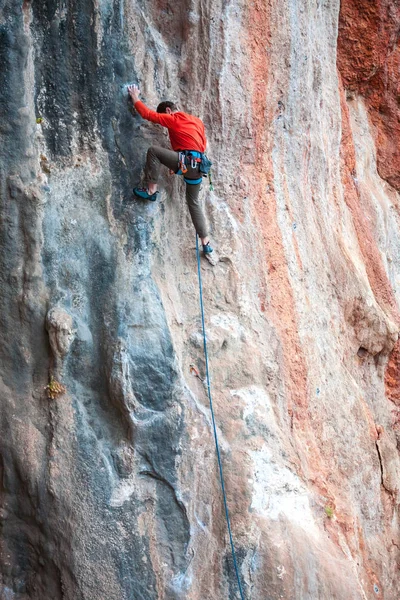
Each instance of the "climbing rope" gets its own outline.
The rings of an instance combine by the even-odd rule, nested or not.
[[[196,245],[197,261],[199,285],[199,291],[201,314],[202,323],[203,341],[204,354],[205,358],[207,389],[212,420],[213,430],[220,477],[225,513],[231,548],[232,557],[238,585],[241,600],[245,600],[242,588],[236,556],[231,527],[225,488],[222,465],[215,419],[212,400],[211,391],[209,372],[205,324],[203,300],[203,294],[201,274],[199,244],[197,233],[196,235]]]

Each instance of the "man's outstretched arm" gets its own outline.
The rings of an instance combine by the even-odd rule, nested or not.
[[[154,123],[156,123],[168,128],[172,127],[175,121],[174,116],[167,114],[160,114],[155,111],[148,108],[139,98],[140,92],[139,88],[135,85],[128,87],[128,92],[131,98],[135,108],[144,119]]]

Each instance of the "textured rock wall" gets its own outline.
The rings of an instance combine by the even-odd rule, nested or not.
[[[1,598],[8,600],[207,600],[238,597],[226,532],[206,395],[203,383],[190,372],[193,364],[204,375],[193,228],[184,204],[182,182],[165,177],[161,202],[150,206],[131,200],[131,188],[139,179],[147,145],[167,142],[164,131],[133,115],[126,94],[126,83],[138,82],[149,106],[169,97],[205,121],[214,168],[215,193],[203,192],[213,237],[222,260],[214,267],[202,265],[213,391],[235,541],[246,599],[390,599],[399,598],[400,390],[399,302],[400,274],[398,123],[398,4],[331,0],[228,1],[0,0],[0,55],[1,291]]]

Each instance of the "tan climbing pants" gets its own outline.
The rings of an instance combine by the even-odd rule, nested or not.
[[[152,183],[157,184],[160,173],[161,165],[165,166],[176,173],[179,169],[179,153],[171,150],[156,146],[153,146],[148,149],[145,170],[145,185]],[[201,186],[201,183],[197,184],[186,184],[186,201],[189,209],[193,224],[198,235],[202,238],[208,237],[208,229],[202,203],[199,195]],[[198,165],[194,170],[190,164],[190,160],[187,160],[187,165],[188,170],[185,176],[188,179],[197,179],[201,176]]]

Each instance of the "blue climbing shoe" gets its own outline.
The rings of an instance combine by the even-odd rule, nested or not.
[[[219,262],[219,258],[215,250],[211,247],[210,242],[206,243],[208,244],[203,244],[203,254],[204,256],[211,265],[214,266]]]
[[[139,187],[133,189],[133,193],[138,197],[142,199],[152,201],[156,201],[159,193],[158,191],[150,195],[147,189],[148,188],[139,188]]]

